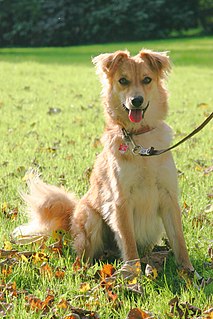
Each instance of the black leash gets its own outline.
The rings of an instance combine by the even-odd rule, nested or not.
[[[160,150],[158,150],[153,147],[148,148],[144,148],[143,146],[135,144],[133,139],[132,138],[131,133],[128,133],[125,129],[121,129],[123,130],[124,137],[126,141],[131,143],[133,147],[132,151],[134,155],[147,156],[151,156],[160,155],[175,148],[183,143],[190,138],[196,134],[201,130],[210,122],[213,117],[213,112],[212,112],[203,123],[194,130],[189,134],[177,143],[174,145],[168,148]]]

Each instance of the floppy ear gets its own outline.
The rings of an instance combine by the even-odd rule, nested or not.
[[[171,71],[171,65],[167,50],[166,52],[154,52],[150,50],[141,50],[139,54],[142,59],[148,62],[149,65],[151,69],[155,72],[159,73],[160,77],[161,76],[165,75]]]
[[[98,75],[99,74],[103,72],[107,75],[112,75],[116,70],[119,65],[122,61],[123,59],[127,59],[130,56],[128,51],[116,51],[115,53],[111,53],[101,54],[98,56],[92,59],[92,61],[95,65],[97,70]]]

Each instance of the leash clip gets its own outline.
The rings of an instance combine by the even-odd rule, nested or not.
[[[132,150],[132,153],[135,155],[145,156],[149,156],[152,155],[154,148],[152,147],[148,148],[144,148],[144,147],[140,145],[136,145]]]

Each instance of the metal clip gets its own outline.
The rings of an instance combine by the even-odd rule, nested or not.
[[[144,156],[149,156],[150,154],[151,148],[144,148],[142,147],[139,153],[139,155]]]
[[[124,139],[127,144],[130,143],[131,143],[132,147],[132,152],[134,155],[147,156],[153,155],[153,152],[154,148],[152,147],[148,148],[144,148],[144,147],[140,145],[136,145],[130,133],[129,133],[124,129],[122,129],[124,135]]]

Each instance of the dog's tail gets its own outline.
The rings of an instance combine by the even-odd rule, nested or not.
[[[33,235],[48,235],[57,230],[63,230],[68,231],[70,230],[72,215],[74,210],[77,203],[77,199],[75,197],[72,193],[68,193],[62,188],[51,185],[46,184],[37,177],[32,179],[28,181],[29,193],[21,193],[21,195],[28,207],[28,212],[29,220],[28,224],[21,225],[15,229],[12,235],[13,237]]]

